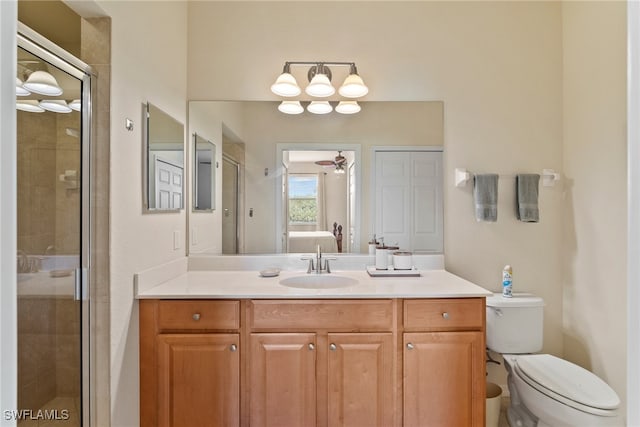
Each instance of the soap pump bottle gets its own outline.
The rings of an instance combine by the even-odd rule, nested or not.
[[[502,274],[502,296],[505,298],[512,298],[512,268],[510,265],[506,265],[503,269]]]
[[[375,255],[376,247],[378,245],[378,241],[376,239],[376,235],[374,234],[372,239],[368,244],[369,255]]]

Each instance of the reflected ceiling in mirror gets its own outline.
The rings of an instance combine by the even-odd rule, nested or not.
[[[278,213],[277,204],[283,202],[283,177],[286,160],[277,145],[288,145],[289,149],[299,152],[319,151],[323,153],[322,161],[333,161],[346,146],[357,147],[362,159],[356,165],[361,177],[358,183],[360,204],[352,207],[353,223],[360,226],[361,232],[352,246],[359,248],[359,252],[366,252],[374,227],[373,217],[371,164],[374,147],[443,146],[443,103],[439,101],[379,102],[362,102],[362,112],[355,115],[338,115],[319,116],[308,113],[292,116],[278,112],[276,101],[190,101],[189,106],[189,125],[192,132],[197,131],[209,136],[215,142],[222,141],[221,154],[234,158],[240,165],[237,212],[226,206],[219,195],[218,209],[205,220],[198,215],[197,232],[200,236],[197,245],[190,244],[189,248],[199,247],[198,252],[223,254],[223,234],[237,241],[238,254],[277,254],[285,236],[281,230],[285,229],[283,209]],[[225,230],[225,209],[237,220],[235,230]],[[222,166],[217,172],[218,188],[221,193],[225,192]],[[204,236],[203,228],[217,230],[210,236]],[[332,231],[332,220],[328,217],[328,231]],[[343,236],[349,234],[344,223]],[[186,234],[192,239],[193,228]],[[325,169],[328,176],[334,172]]]

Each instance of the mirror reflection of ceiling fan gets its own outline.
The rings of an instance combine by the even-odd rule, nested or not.
[[[342,156],[342,151],[338,151],[338,155],[332,160],[323,160],[315,161],[315,164],[322,166],[334,166],[335,168],[334,172],[338,174],[345,173],[344,167],[347,161],[346,157]]]

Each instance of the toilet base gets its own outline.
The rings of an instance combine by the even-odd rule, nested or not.
[[[593,427],[614,426],[623,426],[622,420],[617,411],[611,411],[609,416],[598,416],[577,410],[544,395],[530,386],[515,371],[509,356],[505,355],[504,359],[508,374],[507,380],[511,396],[511,404],[507,412],[507,417],[511,427],[580,427],[589,426]]]

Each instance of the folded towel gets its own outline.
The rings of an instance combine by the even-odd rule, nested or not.
[[[475,212],[476,220],[478,221],[497,222],[498,181],[498,174],[474,174],[474,194]]]
[[[517,219],[523,222],[539,222],[538,193],[538,187],[540,175],[536,174],[516,174],[516,192],[517,210],[516,208]]]

